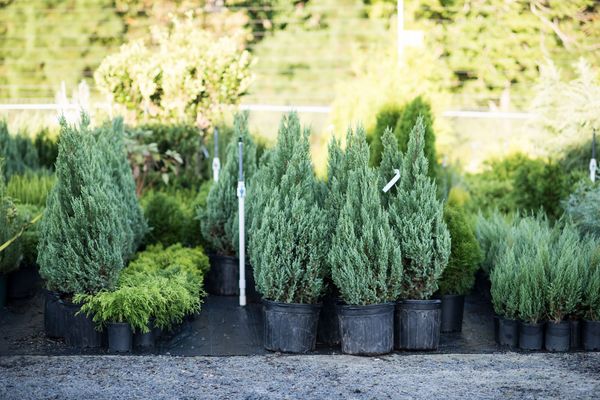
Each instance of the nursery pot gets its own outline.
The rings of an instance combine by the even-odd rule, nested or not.
[[[544,338],[544,322],[534,323],[536,324],[521,321],[519,325],[519,345],[520,349],[525,350],[540,350],[543,348]]]
[[[404,300],[397,303],[395,310],[395,346],[397,349],[410,350],[436,350],[439,344],[441,328],[441,300],[437,299],[430,300]]]
[[[64,311],[65,324],[64,337],[67,345],[79,348],[95,348],[102,347],[102,332],[95,329],[95,325],[91,318],[83,313],[77,314],[81,309],[80,305],[68,302],[63,302],[62,306]]]
[[[130,352],[132,349],[132,329],[130,323],[108,323],[108,350],[111,352]]]
[[[7,294],[8,299],[23,299],[32,296],[36,290],[40,281],[39,273],[37,267],[34,265],[23,265],[18,269],[10,273],[7,278],[8,281]]]
[[[460,332],[462,329],[462,325],[464,310],[465,295],[441,295],[441,301],[442,314],[441,319],[441,332],[449,333],[450,332]]]
[[[0,308],[3,308],[6,304],[7,292],[7,288],[6,275],[0,273]]]
[[[394,324],[394,303],[382,303],[384,304],[366,305],[338,305],[341,347],[343,353],[357,355],[376,355],[389,353],[393,350]]]
[[[60,338],[64,337],[63,311],[61,302],[60,301],[60,297],[58,293],[53,291],[44,290],[44,327],[46,336],[50,338]]]
[[[512,349],[517,348],[519,341],[519,325],[517,320],[510,319],[499,317],[499,344],[502,346],[506,346]]]
[[[581,335],[582,321],[575,319],[569,320],[570,330],[570,350],[580,350],[582,347],[582,339]]]
[[[600,351],[600,321],[584,320],[582,328],[582,338],[583,346],[584,350],[589,351]]]
[[[153,330],[151,328],[150,331],[146,333],[136,332],[133,337],[134,345],[135,348],[150,348],[154,347],[155,343],[155,339]]]
[[[317,336],[317,342],[331,346],[336,346],[340,344],[340,325],[337,305],[338,299],[335,295],[329,294],[324,297],[322,307],[319,318]]]
[[[545,341],[545,349],[549,351],[558,352],[564,352],[569,351],[570,347],[570,331],[571,329],[569,321],[561,321],[558,323],[551,321],[546,322]]]
[[[500,323],[500,318],[498,315],[494,315],[493,318],[494,333],[494,337],[495,343],[499,345],[500,343],[499,327]]]
[[[305,353],[315,349],[316,342],[317,327],[321,304],[303,304],[275,302],[267,300],[263,300],[264,308],[264,345],[267,350],[294,353]]]
[[[209,254],[210,268],[205,277],[205,289],[209,294],[227,296],[235,296],[239,295],[239,258],[228,256],[223,256],[215,254]],[[248,302],[260,302],[260,297],[256,290],[254,281],[253,270],[250,264],[245,264],[246,294]]]

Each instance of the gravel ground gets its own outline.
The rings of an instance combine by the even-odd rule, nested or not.
[[[600,398],[600,353],[550,354],[531,354],[499,353],[476,355],[430,354],[414,355],[396,354],[379,358],[316,355],[296,356],[277,355],[240,357],[99,356],[20,356],[0,357],[0,399],[232,399],[313,399],[317,398],[364,399],[405,398],[441,399],[486,398]]]

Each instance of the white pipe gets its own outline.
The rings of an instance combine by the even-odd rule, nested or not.
[[[246,306],[246,290],[245,267],[245,209],[244,205],[245,191],[245,186],[243,172],[243,144],[241,136],[238,143],[238,183],[237,194],[239,201],[238,217],[239,223],[239,301],[240,306]]]

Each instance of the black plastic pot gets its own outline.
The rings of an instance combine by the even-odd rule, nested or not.
[[[153,320],[150,322],[154,340],[156,342],[160,340],[163,334],[163,329],[155,325],[154,321]]]
[[[569,351],[570,347],[570,330],[571,330],[569,321],[562,321],[558,323],[549,320],[546,324],[545,337],[544,341],[546,350],[556,352],[565,352]]]
[[[519,339],[519,324],[517,320],[510,319],[499,317],[499,344],[502,346],[506,346],[510,348],[510,349],[514,349],[518,347]]]
[[[519,349],[533,351],[542,349],[544,345],[544,328],[545,324],[542,322],[536,323],[534,324],[520,321],[519,328]]]
[[[321,304],[295,304],[275,302],[267,300],[263,300],[264,308],[264,345],[267,350],[294,353],[305,353],[315,349],[316,342],[317,327]]]
[[[62,305],[60,301],[60,297],[58,293],[53,291],[44,290],[44,298],[45,302],[44,307],[44,327],[46,336],[50,338],[60,338],[64,337],[64,319]]]
[[[317,342],[325,344],[329,346],[336,346],[340,344],[340,326],[337,303],[338,303],[338,299],[334,294],[329,294],[324,297],[322,307],[319,318],[317,336]]]
[[[209,294],[227,296],[234,296],[239,295],[239,258],[228,256],[222,256],[214,254],[209,254],[210,268],[205,278],[205,289]],[[250,264],[245,264],[246,291],[247,302],[260,302],[260,296],[256,291],[253,273],[253,270]]]
[[[430,300],[404,300],[397,303],[395,311],[395,329],[394,333],[395,345],[396,349],[409,350],[436,350],[439,344],[441,328],[441,300],[437,299]]]
[[[583,349],[587,351],[600,351],[600,321],[583,320],[582,335]]]
[[[570,350],[574,351],[582,349],[582,340],[581,333],[582,321],[574,319],[569,321],[570,329]]]
[[[103,336],[102,332],[97,330],[93,321],[92,318],[82,313],[78,314],[82,306],[68,302],[63,302],[62,305],[64,312],[64,318],[66,328],[64,332],[65,343],[70,346],[81,348],[98,348],[103,346]]]
[[[362,306],[354,305],[338,305],[341,348],[343,353],[355,355],[372,355],[387,354],[393,350],[394,326],[394,303],[383,303],[385,304],[366,305]]]
[[[30,297],[37,291],[41,279],[37,267],[34,265],[22,265],[20,268],[10,273],[7,278],[8,283],[7,286],[7,297],[10,299],[21,299]]]
[[[494,315],[493,318],[494,333],[494,337],[495,343],[499,345],[500,343],[499,326],[500,322],[500,318],[498,315]]]
[[[152,329],[146,333],[136,332],[133,337],[134,345],[135,349],[136,348],[144,349],[153,348],[155,344],[155,340],[153,331]]]
[[[462,329],[465,295],[441,295],[441,332],[447,333],[454,332],[460,332]]]
[[[132,329],[130,323],[108,323],[108,350],[111,352],[123,353],[126,352],[131,352],[132,348]]]
[[[6,305],[7,291],[7,284],[6,275],[2,274],[0,274],[0,309],[4,307]]]

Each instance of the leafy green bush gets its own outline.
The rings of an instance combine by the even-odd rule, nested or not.
[[[12,200],[7,194],[4,178],[2,174],[3,170],[2,160],[0,158],[0,245],[4,244],[15,236],[21,227],[17,209]],[[0,274],[5,274],[10,272],[18,267],[21,256],[21,242],[18,240],[13,242],[6,248],[0,252]]]
[[[368,165],[369,151],[364,131],[359,127],[356,132],[348,131],[346,157],[360,161],[355,165],[351,165],[348,174],[347,194],[337,221],[332,220],[331,225],[336,226],[328,256],[333,281],[339,290],[342,298],[348,304],[359,305],[378,304],[396,300],[400,293],[402,278],[402,257],[399,243],[395,238],[381,203],[377,172]]]
[[[55,164],[58,154],[58,143],[56,139],[52,137],[51,132],[47,129],[43,129],[35,135],[34,143],[37,153],[40,167],[45,168],[49,170],[54,170]]]
[[[44,213],[44,208],[41,206],[25,204],[18,204],[17,207],[20,226],[25,226],[30,225],[23,232],[19,239],[22,247],[22,254],[21,265],[30,266],[37,265],[36,262],[38,254],[37,252],[37,248],[39,241],[39,222],[29,225],[35,218]]]
[[[40,227],[40,241],[38,247],[38,262],[41,276],[45,279],[49,289],[71,294],[76,293],[92,294],[102,290],[114,288],[123,265],[122,251],[124,236],[122,213],[118,208],[119,202],[110,186],[114,184],[109,171],[104,164],[105,159],[89,127],[89,119],[83,114],[80,127],[70,126],[63,120],[61,124],[61,135],[56,170],[57,181],[47,200],[47,205]]]
[[[444,208],[444,219],[451,237],[451,250],[449,260],[440,281],[439,288],[441,294],[455,294],[464,295],[469,293],[475,282],[475,274],[482,258],[479,244],[475,236],[474,230],[469,219],[463,203],[464,199],[460,199],[460,195],[457,188],[453,188],[450,192],[448,200]]]
[[[17,201],[22,204],[28,204],[40,206],[44,206],[46,203],[47,197],[55,183],[56,179],[54,175],[44,170],[38,171],[28,171],[21,175],[12,175],[8,183],[7,188],[8,195]]]
[[[176,197],[164,192],[149,191],[145,196],[142,201],[145,217],[148,222],[149,230],[145,240],[147,244],[158,243],[168,246],[180,242],[186,242],[186,225],[190,217],[181,203]]]
[[[247,184],[251,183],[256,167],[256,148],[248,130],[248,113],[243,113],[235,115],[234,133],[227,147],[227,155],[224,166],[219,175],[219,180],[211,186],[207,201],[207,205],[198,216],[201,226],[203,236],[212,250],[221,255],[233,256],[238,253],[239,228],[237,191],[239,158],[238,153],[238,139],[243,141],[243,160],[244,178]]]
[[[502,215],[497,209],[487,218],[480,212],[477,217],[475,227],[475,232],[483,257],[481,264],[482,269],[489,277],[502,253],[503,253],[506,239],[510,233],[512,222],[509,217]]]
[[[404,156],[400,179],[396,193],[389,194],[389,213],[390,223],[401,245],[402,256],[404,261],[404,275],[402,285],[402,299],[428,299],[438,288],[438,282],[447,264],[450,253],[450,236],[443,218],[443,205],[436,197],[437,188],[434,182],[428,175],[428,161],[424,154],[425,138],[425,129],[424,120],[420,116],[411,133],[407,152]],[[386,147],[383,156],[385,160]]]
[[[279,130],[277,145],[263,157],[264,162],[254,176],[250,189],[254,195],[249,198],[251,215],[248,247],[256,284],[263,297],[274,301],[292,303],[316,303],[323,290],[324,261],[326,248],[326,217],[319,203],[323,191],[315,176],[310,156],[309,132],[301,129],[297,114],[293,113],[283,117]]]

